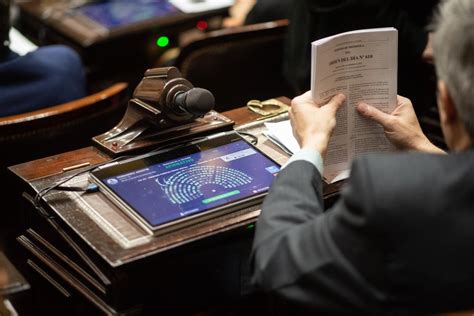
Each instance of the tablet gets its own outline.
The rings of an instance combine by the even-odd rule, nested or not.
[[[154,18],[162,17],[180,12],[176,7],[171,4],[166,0],[136,0],[132,1],[128,0],[108,0],[84,5],[75,9],[75,13],[79,13],[109,29],[124,26]]]
[[[214,217],[261,203],[280,169],[280,165],[267,156],[234,132],[230,132],[215,138],[209,138],[184,146],[113,164],[91,172],[90,178],[123,211],[144,228],[155,234],[161,234]]]

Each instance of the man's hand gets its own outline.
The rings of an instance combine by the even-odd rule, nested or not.
[[[361,115],[378,123],[384,128],[386,136],[395,147],[401,150],[414,150],[439,153],[443,153],[445,152],[432,144],[425,135],[421,128],[410,100],[404,97],[398,96],[397,99],[398,105],[392,113],[390,114],[385,113],[365,103],[358,103],[357,110]]]
[[[326,105],[319,105],[314,102],[310,91],[293,99],[289,113],[294,135],[302,149],[310,148],[318,151],[324,157],[331,135],[336,125],[336,112],[345,103],[345,96],[341,94],[334,96]]]

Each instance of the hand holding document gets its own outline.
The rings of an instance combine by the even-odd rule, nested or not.
[[[336,127],[332,135],[324,162],[325,166],[324,177],[330,181],[349,170],[351,161],[358,156],[370,152],[385,152],[391,150],[392,146],[386,138],[382,127],[376,123],[360,116],[356,110],[357,104],[362,101],[388,113],[392,112],[397,103],[397,66],[398,34],[395,28],[381,28],[349,32],[322,39],[312,43],[312,70],[311,89],[314,102],[326,103],[330,98],[339,93],[343,93],[346,97],[346,104],[338,110],[336,118]]]
[[[347,177],[352,160],[360,155],[371,152],[383,152],[391,150],[392,146],[386,138],[382,127],[373,121],[365,118],[357,113],[356,109],[358,102],[365,102],[384,112],[390,113],[396,107],[397,85],[397,30],[390,28],[383,28],[349,32],[322,39],[312,43],[312,78],[311,89],[313,100],[319,104],[325,104],[334,96],[342,92],[346,97],[345,104],[340,107],[336,115],[336,126],[332,134],[324,161],[324,177],[330,183],[339,180],[343,177]],[[268,131],[267,136],[289,152],[295,152],[300,149],[293,136],[290,122],[282,122],[277,125],[267,124]]]

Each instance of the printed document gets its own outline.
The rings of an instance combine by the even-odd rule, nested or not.
[[[357,113],[356,106],[361,100],[387,113],[391,112],[396,108],[397,86],[397,68],[398,34],[397,30],[393,28],[380,28],[355,31],[340,34],[319,40],[312,43],[312,65],[311,88],[313,99],[319,103],[327,103],[335,94],[342,93],[346,96],[345,104],[338,110],[336,127],[333,133],[324,162],[324,176],[329,183],[340,178],[340,174],[347,174],[352,160],[358,156],[370,152],[385,152],[393,149],[386,138],[382,127],[374,122],[364,118]]]

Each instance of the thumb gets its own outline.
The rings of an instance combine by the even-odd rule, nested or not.
[[[357,105],[357,111],[364,117],[372,120],[378,123],[384,127],[385,127],[389,124],[391,117],[392,116],[375,108],[365,103],[362,102]]]
[[[343,94],[338,94],[333,97],[326,106],[334,111],[334,113],[343,105],[346,99],[345,95]]]

